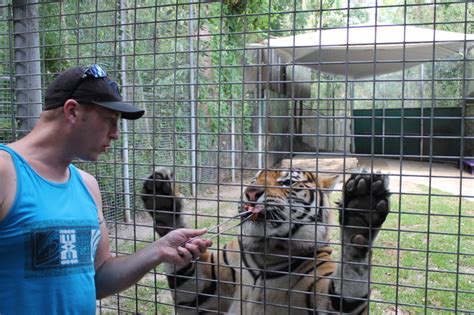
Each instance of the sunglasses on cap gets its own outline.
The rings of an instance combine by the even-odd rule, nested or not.
[[[72,88],[68,98],[72,98],[72,97],[74,93],[77,89],[84,81],[85,79],[90,78],[103,78],[107,77],[107,72],[100,66],[96,64],[93,64],[88,67],[85,67],[82,75],[77,82],[73,88]]]

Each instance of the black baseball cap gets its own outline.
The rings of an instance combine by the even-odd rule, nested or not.
[[[143,109],[134,106],[123,102],[117,83],[110,79],[104,69],[96,64],[86,67],[75,67],[60,73],[47,89],[45,95],[45,103],[44,110],[47,110],[60,107],[69,99],[73,99],[78,102],[91,103],[109,109],[120,112],[122,118],[133,120],[140,118],[144,113]]]

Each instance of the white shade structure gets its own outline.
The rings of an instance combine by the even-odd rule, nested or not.
[[[367,77],[399,71],[422,63],[429,62],[454,54],[462,54],[474,45],[474,35],[409,26],[390,25],[376,26],[357,25],[346,28],[324,30],[292,36],[271,39],[267,42],[258,44],[252,44],[251,48],[265,48],[275,50],[278,56],[286,63],[302,65],[324,72],[340,75],[344,75],[353,79]]]

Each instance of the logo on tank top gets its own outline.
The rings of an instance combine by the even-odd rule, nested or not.
[[[27,277],[58,276],[76,273],[90,272],[94,270],[94,258],[100,236],[100,231],[97,225],[93,225],[91,221],[75,221],[58,221],[40,222],[36,224],[28,226],[24,231],[25,239],[25,271]]]
[[[76,248],[76,230],[59,230],[60,243],[61,249],[60,258],[61,256],[61,265],[70,264],[78,264],[78,254]]]

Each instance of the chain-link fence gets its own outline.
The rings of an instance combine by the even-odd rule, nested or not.
[[[99,63],[120,84],[123,98],[146,110],[144,118],[131,122],[122,121],[121,136],[112,149],[96,163],[75,163],[98,178],[103,196],[104,210],[110,230],[113,250],[119,255],[133,252],[156,239],[152,219],[141,201],[143,183],[157,165],[169,167],[186,198],[189,226],[211,226],[235,215],[242,202],[244,189],[258,170],[297,168],[328,176],[338,174],[342,178],[359,167],[390,174],[391,212],[372,248],[370,276],[369,312],[376,314],[461,313],[474,312],[474,86],[474,4],[469,1],[381,1],[365,0],[343,1],[151,1],[3,1],[0,6],[0,143],[7,143],[22,137],[36,121],[41,101],[37,98],[57,73],[71,66]],[[159,266],[132,288],[98,303],[98,312],[173,314],[179,292],[169,287],[163,266]],[[238,227],[215,239],[213,250],[225,253],[225,244],[243,233]],[[335,257],[342,255],[337,223],[323,222],[335,228],[330,238]],[[272,293],[263,289],[260,294],[291,294],[291,269],[287,287]],[[243,283],[235,303],[245,305],[247,286]],[[333,203],[340,198],[342,186],[339,181],[331,195]],[[271,297],[262,298],[264,313],[272,312]],[[187,306],[192,313],[205,309],[199,302]],[[314,308],[305,312],[318,313],[318,294],[313,293]],[[285,312],[303,313],[302,309],[292,309],[292,302],[286,302]],[[235,271],[243,276],[245,267],[243,262]],[[218,287],[224,285],[217,274],[215,282]],[[196,285],[190,291],[198,294]]]

